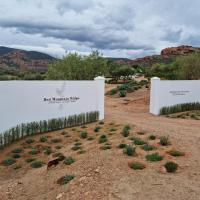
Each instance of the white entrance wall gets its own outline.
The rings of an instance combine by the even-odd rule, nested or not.
[[[151,79],[151,83],[150,104],[150,113],[157,115],[159,115],[160,111],[161,108],[171,106],[178,104],[187,103],[200,102],[200,80],[160,80],[160,78],[155,77]]]
[[[104,93],[105,79],[102,77],[98,77],[93,81],[0,81],[0,133],[22,123],[26,123],[35,121],[46,120],[54,118],[66,117],[71,115],[89,112],[94,111],[99,111],[99,116],[100,120],[104,119]]]

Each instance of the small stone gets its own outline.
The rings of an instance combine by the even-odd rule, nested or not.
[[[63,193],[61,193],[57,195],[56,200],[58,200],[62,198],[63,197]]]

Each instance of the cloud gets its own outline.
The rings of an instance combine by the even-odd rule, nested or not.
[[[33,1],[21,0],[9,0],[0,2],[0,23],[1,37],[0,44],[5,45],[9,45],[22,46],[27,49],[34,48],[44,52],[48,50],[51,55],[63,56],[66,51],[78,51],[86,54],[92,49],[98,49],[108,56],[127,57],[132,58],[150,54],[159,53],[162,48],[183,44],[191,44],[195,46],[199,46],[200,25],[199,22],[200,14],[198,10],[200,3],[198,0],[191,1],[187,0],[176,1],[168,0],[164,0],[160,1],[152,0],[147,1],[143,0],[115,0],[115,2],[108,0],[86,0],[82,1],[66,0],[37,0]]]

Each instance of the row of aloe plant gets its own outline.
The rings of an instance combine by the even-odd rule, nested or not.
[[[93,122],[98,121],[99,117],[99,112],[97,111],[92,111],[94,112],[83,113],[76,115],[54,119],[47,120],[43,120],[38,122],[23,123],[6,131],[2,133],[0,133],[0,149],[2,149],[7,146],[18,140],[28,136],[34,135],[40,133],[41,133],[58,130],[65,128],[70,127],[81,125]]]
[[[171,106],[168,107],[164,107],[160,109],[160,113],[161,115],[165,115],[175,113],[188,111],[195,110],[200,110],[200,102],[194,102],[192,103],[188,103],[178,104]]]

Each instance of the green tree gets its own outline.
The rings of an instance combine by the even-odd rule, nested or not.
[[[92,51],[90,55],[88,56],[82,56],[76,53],[71,53],[69,54],[61,60],[59,60],[55,62],[50,65],[47,74],[47,79],[56,80],[92,80],[97,76],[101,75],[105,75],[107,72],[107,60],[104,58],[102,56],[98,51]]]
[[[175,63],[175,64],[177,68],[176,72],[177,78],[178,79],[192,80],[196,80],[200,79],[200,53],[195,53],[187,56],[179,57]]]

